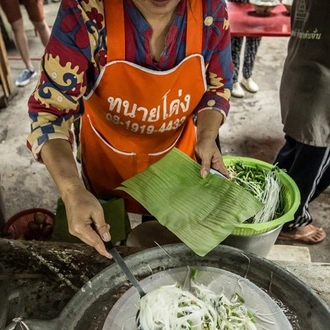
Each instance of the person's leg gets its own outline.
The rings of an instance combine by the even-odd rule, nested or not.
[[[14,42],[16,47],[19,52],[23,62],[24,62],[26,68],[33,70],[33,65],[29,57],[28,41],[25,33],[23,20],[22,15],[20,8],[19,1],[17,0],[1,0],[1,6],[4,13],[12,29]]]
[[[325,235],[323,229],[317,228],[311,225],[312,219],[309,209],[309,203],[319,195],[326,187],[330,185],[330,148],[324,148],[311,146],[300,143],[286,135],[286,142],[280,151],[274,163],[281,168],[286,170],[288,174],[296,183],[299,189],[301,196],[301,202],[299,207],[295,214],[294,220],[284,225],[283,232],[290,232],[278,237],[281,238],[295,239],[295,237],[307,235],[303,240],[309,243],[316,243],[324,239]]]
[[[38,32],[40,39],[43,45],[46,46],[48,42],[50,35],[50,29],[48,25],[47,24],[46,20],[42,20],[44,21],[34,22],[36,21],[31,21],[35,27],[37,32]]]
[[[20,19],[12,23],[11,25],[13,33],[14,39],[15,44],[17,49],[20,54],[22,60],[25,65],[25,67],[31,71],[35,71],[31,60],[30,59],[29,49],[28,44],[28,40],[25,32],[23,20],[21,17]]]
[[[15,82],[15,86],[22,87],[28,84],[31,80],[33,78],[37,76],[37,73],[30,58],[30,56],[27,37],[24,28],[23,20],[22,18],[12,23],[12,28],[14,36],[15,45],[20,54],[22,60],[25,65],[25,69],[23,69],[21,73]]]
[[[244,91],[238,82],[238,79],[240,67],[240,55],[243,41],[243,37],[232,37],[231,40],[231,45],[232,59],[234,67],[233,84],[233,88],[231,94],[232,96],[237,97],[244,97],[245,92]]]
[[[13,37],[15,45],[20,55],[25,67],[15,82],[16,86],[24,86],[28,84],[32,78],[36,76],[37,74],[30,59],[27,36],[25,32],[23,19],[18,0],[1,0],[1,5],[9,23],[10,23],[13,33]]]
[[[246,40],[245,48],[244,53],[244,60],[242,74],[243,72],[243,77],[242,84],[248,91],[253,92],[257,92],[259,89],[257,84],[253,81],[252,76],[255,61],[258,49],[261,41],[261,37],[247,37]]]
[[[244,55],[243,72],[243,76],[246,80],[252,76],[255,60],[259,46],[260,46],[261,38],[259,37],[247,37],[245,46]]]
[[[312,201],[318,197],[322,192],[329,187],[330,187],[330,166],[328,161],[328,165],[327,167],[323,169],[323,171],[322,175],[311,200]]]
[[[43,8],[43,0],[23,0],[22,2],[24,5],[29,16],[30,21],[32,22],[35,28],[39,35],[41,41],[44,46],[46,46],[48,42],[50,35],[50,30],[45,18],[45,16]]]
[[[231,40],[231,45],[232,59],[234,67],[233,83],[235,83],[238,81],[238,77],[240,68],[240,55],[243,41],[243,37],[232,37]]]

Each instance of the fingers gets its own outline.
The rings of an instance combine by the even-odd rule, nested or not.
[[[110,227],[104,220],[103,211],[101,214],[95,215],[95,213],[86,219],[78,218],[73,219],[69,223],[69,232],[78,238],[85,243],[95,248],[97,252],[106,257],[112,259],[111,255],[106,249],[103,241],[110,241],[111,237],[109,231]]]
[[[229,173],[223,162],[222,156],[218,148],[214,149],[212,149],[208,152],[207,150],[201,153],[200,157],[201,161],[201,168],[200,172],[202,177],[205,178],[208,174],[210,170],[210,168],[212,168],[218,171],[227,177],[229,177]]]
[[[210,170],[211,165],[211,161],[213,157],[214,154],[214,150],[209,148],[201,148],[198,144],[196,147],[196,157],[198,161],[201,165],[200,173],[201,173],[202,178],[206,178]]]
[[[201,172],[200,172],[203,179],[206,178],[210,170],[210,166],[206,165],[202,165],[201,170]]]
[[[94,223],[95,227],[96,230],[99,235],[102,239],[102,240],[106,242],[110,241],[111,238],[109,230],[110,230],[110,225],[105,223],[101,224]]]
[[[214,157],[211,162],[211,167],[216,170],[218,171],[227,177],[229,177],[229,173],[225,165],[224,164],[222,157]]]
[[[94,248],[97,252],[107,258],[112,259],[112,255],[106,250],[104,243],[101,238],[97,232],[93,230],[91,226],[87,227],[84,232],[83,235],[77,235],[77,237],[87,244]]]
[[[217,170],[222,173],[224,167],[222,162],[222,158],[220,152],[214,151],[216,152],[204,152],[201,156],[201,175],[204,179],[208,175],[211,167],[216,170]]]
[[[73,236],[75,236],[85,243],[93,247],[102,255],[108,258],[112,259],[111,254],[105,249],[104,241],[110,241],[111,237],[109,232],[110,226],[105,222],[103,209],[100,203],[95,196],[85,189],[79,189],[81,188],[75,190],[74,194],[69,194],[66,196],[65,205],[67,215],[69,231]]]
[[[112,258],[111,254],[107,251],[101,238],[97,232],[93,229],[91,225],[86,225],[83,227],[69,227],[69,232],[74,236],[75,236],[88,245],[96,249],[97,252],[106,257],[110,259],[112,259]]]
[[[198,161],[201,165],[200,171],[202,178],[206,178],[209,172],[211,167],[223,173],[224,175],[227,171],[224,166],[222,160],[222,156],[214,138],[206,138],[198,140],[198,141],[195,147],[195,151],[196,157]]]

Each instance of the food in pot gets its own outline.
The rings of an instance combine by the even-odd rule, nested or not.
[[[190,330],[216,330],[220,329],[231,330],[257,330],[255,316],[244,305],[245,302],[243,297],[236,292],[230,300],[223,294],[217,294],[204,285],[192,282],[192,290],[188,291],[176,285],[171,285],[163,286],[151,291],[141,298],[140,303],[140,309],[137,321],[139,330],[168,330],[172,329],[179,330],[183,329]]]

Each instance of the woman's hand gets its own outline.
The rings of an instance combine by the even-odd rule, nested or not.
[[[204,179],[208,174],[211,168],[212,168],[220,172],[226,176],[230,175],[224,164],[221,153],[217,145],[216,144],[215,139],[211,138],[204,138],[206,139],[198,140],[195,149],[196,156],[201,165],[201,175]]]
[[[102,238],[105,242],[110,240],[109,227],[105,222],[104,217],[103,210],[99,202],[85,187],[79,176],[78,170],[74,160],[70,143],[62,139],[54,139],[46,142],[42,147],[40,155],[43,161],[54,180],[59,190],[65,205],[69,228],[69,232],[87,244],[93,247],[102,255],[108,258],[112,258],[111,254],[106,251]]]
[[[110,226],[105,222],[103,210],[100,203],[93,194],[92,194],[83,187],[79,185],[80,186],[72,187],[63,197],[64,204],[65,204],[69,230],[70,234],[74,235],[87,244],[93,247],[102,255],[108,258],[112,258],[111,254],[106,249],[103,241],[109,241],[110,237],[109,230]]]
[[[224,119],[223,115],[219,112],[212,109],[206,109],[199,112],[197,118],[197,142],[195,148],[196,159],[200,162],[201,166],[201,175],[204,179],[208,175],[210,168],[212,168],[220,172],[226,176],[229,176],[228,170],[226,168],[223,162],[221,153],[216,143],[216,139],[219,133],[219,129]]]

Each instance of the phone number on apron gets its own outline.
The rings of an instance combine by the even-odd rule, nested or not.
[[[159,129],[155,129],[155,125],[141,125],[137,123],[135,123],[129,120],[125,121],[121,121],[119,116],[108,114],[107,114],[106,118],[110,121],[111,121],[115,124],[120,125],[124,125],[126,129],[136,133],[145,134],[151,134],[159,132],[161,133],[166,131],[175,130],[182,126],[186,119],[185,115],[183,117],[179,119],[171,120],[167,123],[163,122],[163,123]]]

